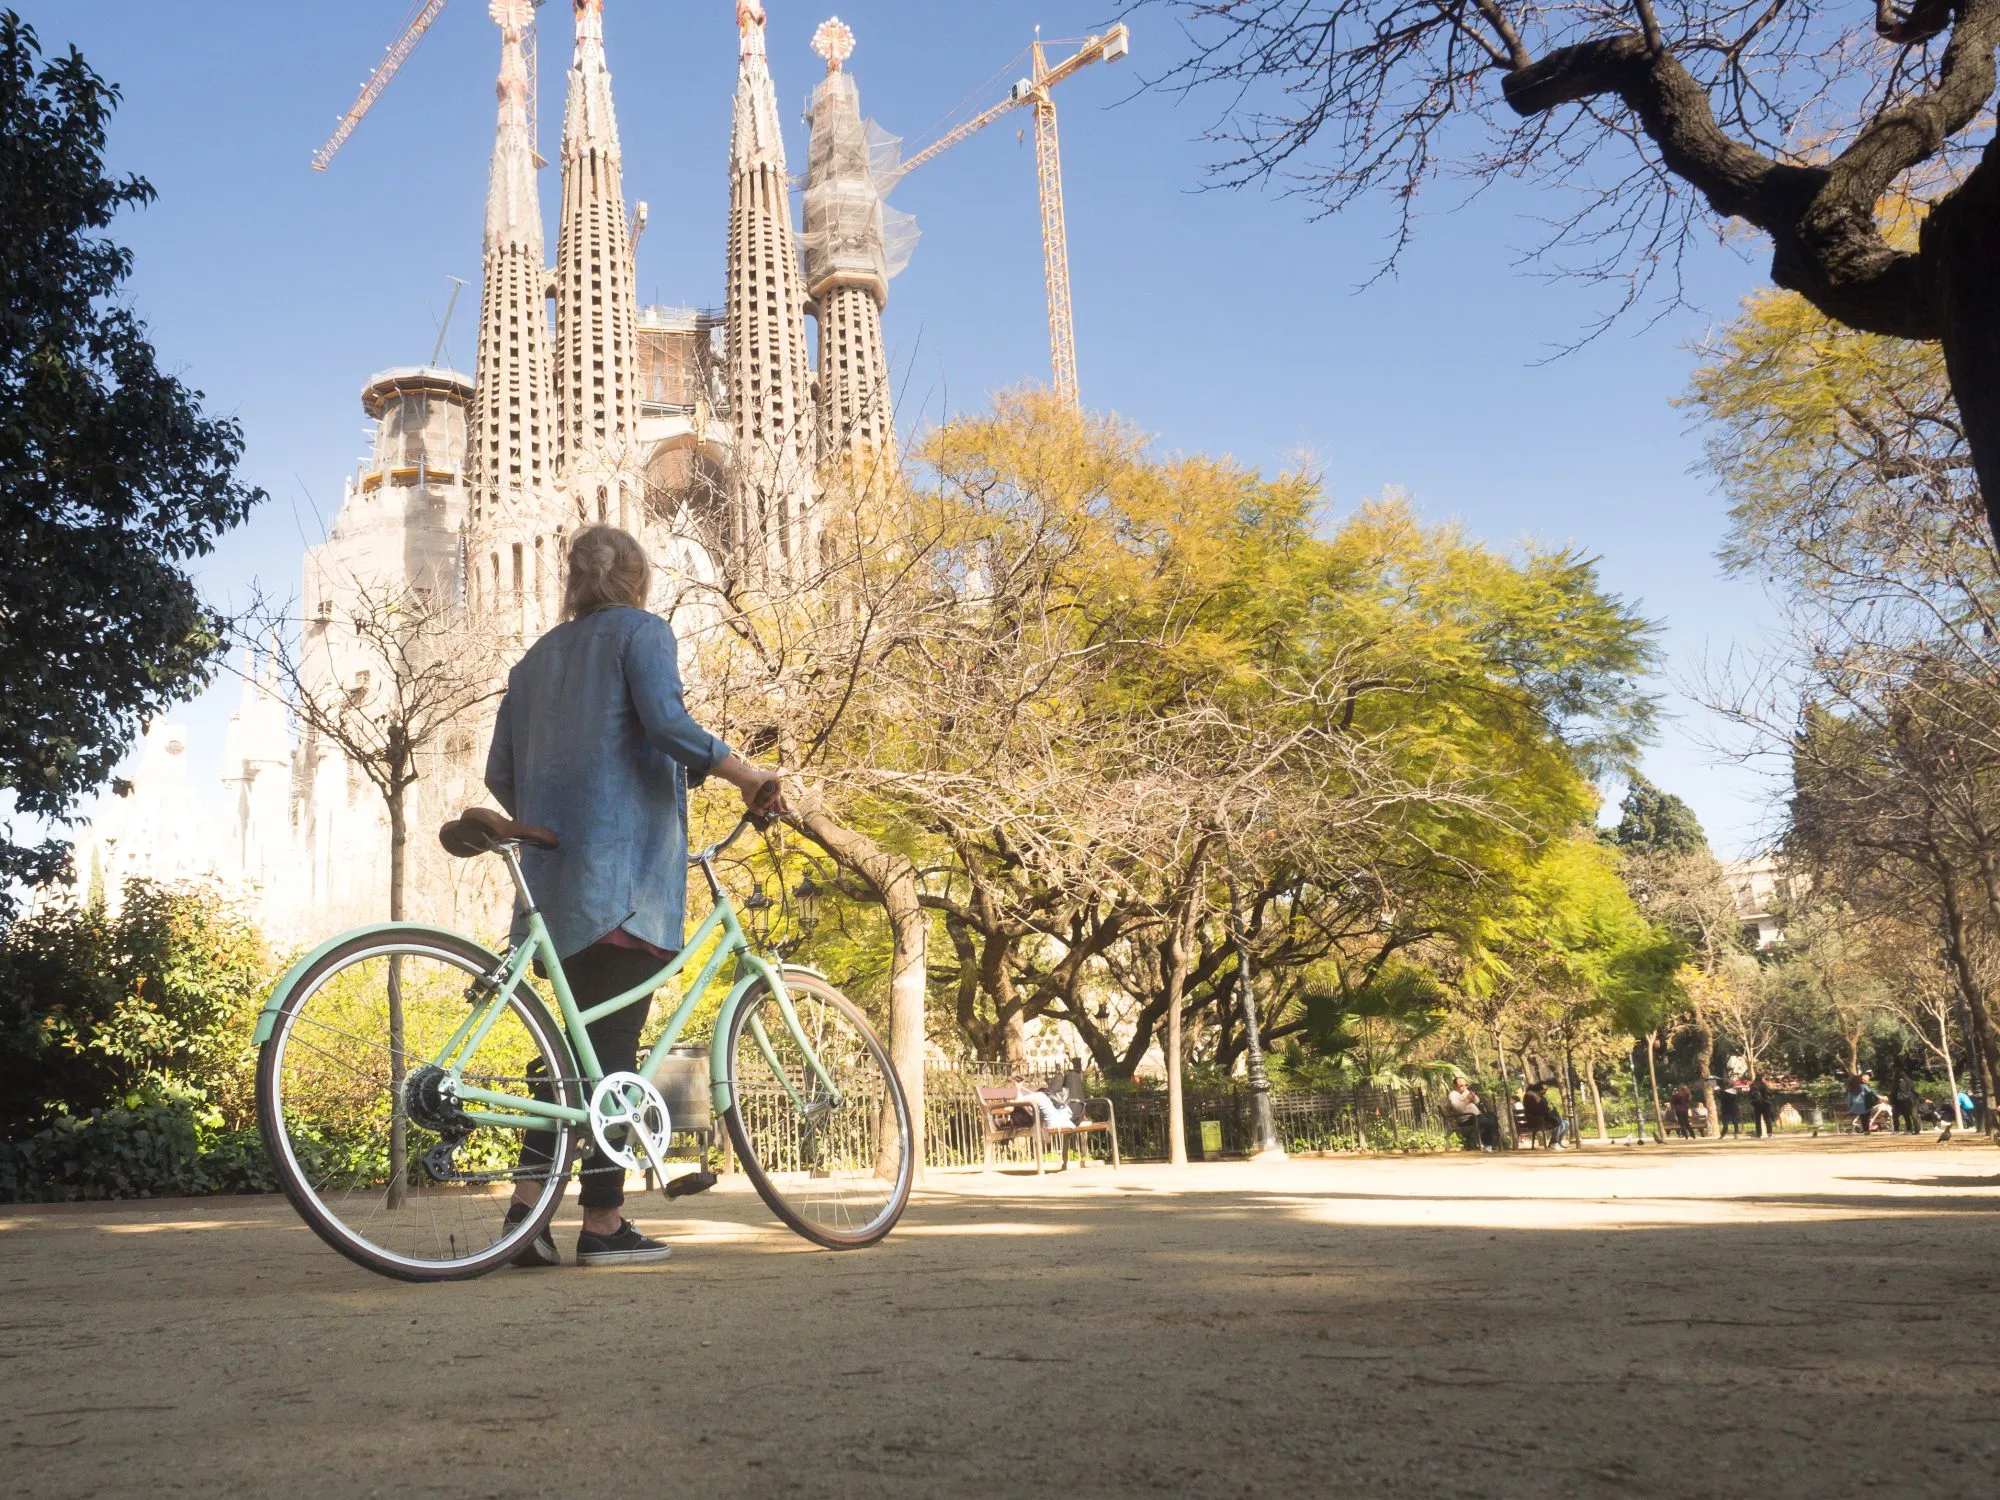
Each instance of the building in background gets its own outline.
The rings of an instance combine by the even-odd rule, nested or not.
[[[1803,894],[1802,878],[1793,874],[1777,854],[1764,854],[1748,859],[1723,863],[1723,873],[1734,896],[1746,943],[1759,952],[1783,945],[1785,941],[1784,917],[1796,897]]]
[[[360,396],[375,436],[324,541],[304,558],[299,647],[308,690],[362,704],[384,688],[385,667],[344,623],[374,600],[445,600],[517,652],[557,621],[568,539],[581,526],[608,521],[635,533],[658,564],[653,607],[697,628],[715,586],[808,578],[818,555],[817,503],[824,470],[896,456],[880,311],[915,233],[898,215],[887,238],[881,196],[894,176],[894,141],[861,120],[852,78],[841,70],[852,34],[831,21],[815,39],[830,68],[814,97],[806,265],[802,264],[760,2],[736,0],[739,36],[722,305],[714,311],[637,305],[635,260],[647,206],[628,214],[602,0],[572,0],[573,43],[558,164],[562,179],[554,265],[546,262],[526,36],[533,0],[490,0],[500,42],[496,126],[485,205],[477,353],[473,375],[424,366],[390,369],[370,379]],[[273,936],[293,941],[387,915],[387,829],[381,793],[336,747],[291,727],[272,674],[251,663],[230,729],[224,773],[228,826],[204,829],[157,728],[148,738],[133,796],[115,803],[77,845],[102,885],[138,875],[212,875],[250,895]],[[491,710],[449,736],[411,792],[412,914],[495,930],[507,895],[465,863],[441,859],[426,833],[465,804],[479,802]],[[806,324],[817,314],[821,347],[816,371]],[[705,232],[679,219],[673,232]]]

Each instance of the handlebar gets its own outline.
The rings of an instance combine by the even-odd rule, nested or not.
[[[729,833],[717,842],[691,855],[692,863],[707,864],[716,858],[736,841],[747,828],[754,827],[760,831],[767,829],[780,818],[776,814],[761,815],[754,812],[746,811]]]

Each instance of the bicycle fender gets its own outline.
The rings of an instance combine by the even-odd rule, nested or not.
[[[330,938],[295,961],[282,977],[260,1012],[253,1036],[253,1045],[261,1046],[268,1041],[284,1002],[296,982],[329,952],[358,938],[393,934],[414,937],[445,937],[461,942],[471,942],[464,935],[441,927],[405,922],[368,925],[347,931]],[[497,966],[501,958],[481,945],[473,944]]]
[[[738,958],[743,972],[732,987],[720,1011],[711,1046],[710,1068],[711,1074],[712,1108],[718,1116],[726,1114],[733,1105],[728,1080],[727,1036],[730,1018],[750,987],[761,979],[769,982],[777,992],[786,993],[783,978],[765,959],[746,950]]]

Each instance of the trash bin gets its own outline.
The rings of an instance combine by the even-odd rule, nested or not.
[[[1222,1126],[1220,1120],[1201,1120],[1200,1127],[1201,1156],[1203,1160],[1219,1160],[1223,1152],[1223,1141]]]
[[[683,1045],[672,1048],[663,1060],[655,1081],[668,1108],[672,1131],[710,1132],[714,1129],[707,1050],[704,1046]]]

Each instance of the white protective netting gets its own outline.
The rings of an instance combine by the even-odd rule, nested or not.
[[[830,73],[813,92],[802,249],[807,285],[816,289],[835,279],[858,279],[879,282],[885,296],[887,282],[907,266],[920,234],[914,216],[889,207],[884,200],[902,174],[899,139],[860,115],[858,91],[850,74]]]

